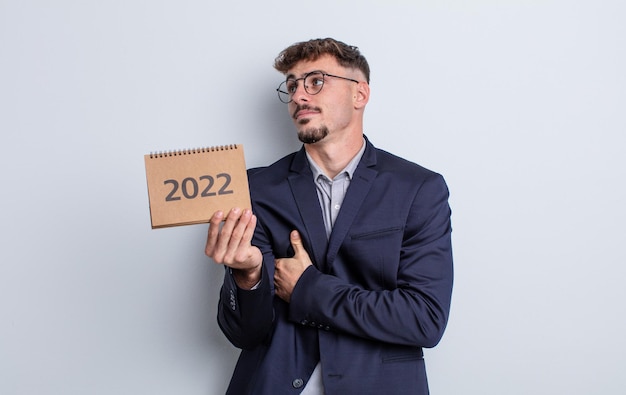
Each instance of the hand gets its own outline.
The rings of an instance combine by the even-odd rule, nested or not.
[[[216,263],[225,265],[233,269],[233,274],[237,283],[241,288],[248,289],[252,288],[261,278],[262,255],[259,249],[251,245],[251,242],[257,222],[256,216],[248,209],[244,210],[233,208],[222,225],[224,215],[223,211],[218,211],[211,216],[205,250],[205,254]]]
[[[286,302],[290,302],[291,295],[296,284],[302,274],[312,263],[308,254],[302,245],[302,241],[298,231],[293,230],[290,235],[291,244],[295,252],[292,258],[275,259],[275,272],[274,276],[275,294]]]

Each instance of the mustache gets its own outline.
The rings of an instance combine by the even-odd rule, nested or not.
[[[306,104],[302,104],[304,105],[297,105],[292,115],[292,116],[294,119],[296,118],[298,113],[303,110],[312,110],[317,112],[321,112],[321,109],[317,107],[310,106]]]

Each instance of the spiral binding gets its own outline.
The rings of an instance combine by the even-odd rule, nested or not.
[[[220,151],[230,150],[239,148],[239,144],[231,144],[229,145],[225,145],[185,149],[164,151],[150,152],[149,157],[150,159],[157,158],[181,156],[203,153],[206,153]]]

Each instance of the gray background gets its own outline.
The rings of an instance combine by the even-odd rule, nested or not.
[[[282,77],[270,67],[278,52],[295,41],[331,36],[359,46],[372,65],[372,97],[366,113],[366,132],[374,144],[442,173],[450,185],[453,214],[456,279],[451,320],[441,344],[425,354],[433,395],[482,394],[622,394],[626,392],[625,251],[626,196],[624,147],[626,90],[626,4],[622,1],[497,1],[321,0],[316,2],[160,0],[58,1],[0,0],[0,126],[2,143],[0,192],[0,394],[218,394],[224,392],[238,352],[224,339],[215,322],[217,298],[223,270],[203,256],[207,225],[150,230],[143,156],[150,151],[235,143],[244,143],[248,167],[268,164],[299,147],[285,109],[273,91]]]

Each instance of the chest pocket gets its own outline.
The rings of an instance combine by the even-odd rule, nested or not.
[[[333,274],[358,284],[369,290],[395,289],[396,285],[403,230],[402,226],[395,226],[353,233],[345,241],[339,252],[337,261],[333,266],[334,272]]]

